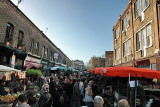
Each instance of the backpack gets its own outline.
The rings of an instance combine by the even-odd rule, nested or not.
[[[64,97],[62,92],[62,96],[61,94],[59,99],[60,105],[64,105]]]

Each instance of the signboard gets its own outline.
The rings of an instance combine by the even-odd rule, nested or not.
[[[13,53],[11,61],[11,66],[13,69],[15,65],[15,61],[16,57]]]
[[[135,87],[135,80],[129,82],[130,86],[131,87]],[[138,79],[136,85],[138,86]]]
[[[54,59],[58,59],[59,55],[58,53],[54,53]]]

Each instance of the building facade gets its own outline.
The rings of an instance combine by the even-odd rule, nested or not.
[[[105,51],[105,67],[113,67],[113,51]]]
[[[160,16],[159,9],[159,0],[130,0],[126,8],[120,16],[117,22],[113,27],[114,43],[114,53],[113,51],[114,66],[131,66],[135,67],[146,68],[156,70],[160,70],[160,59],[159,50],[160,46],[159,39],[159,20],[159,14]]]
[[[30,67],[32,66],[46,68],[50,66],[54,66],[56,65],[60,66],[64,65],[68,67],[71,66],[72,62],[52,41],[28,18],[22,11],[9,0],[0,0],[0,51],[4,53],[0,53],[0,64],[11,66],[14,59],[15,61],[15,66],[18,65],[23,65],[29,68]]]
[[[72,60],[72,68],[77,70],[82,71],[84,70],[84,62],[81,60]]]

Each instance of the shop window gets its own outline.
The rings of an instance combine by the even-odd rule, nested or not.
[[[18,42],[18,47],[23,45],[23,41],[24,35],[23,31],[19,31]]]
[[[13,35],[14,27],[11,23],[8,23],[7,26],[6,31],[5,42],[10,42],[11,43],[13,39]]]
[[[156,64],[151,64],[151,69],[153,70],[157,70]]]

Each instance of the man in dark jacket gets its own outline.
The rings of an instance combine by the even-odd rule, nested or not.
[[[10,91],[5,91],[4,86],[6,81],[2,80],[0,80],[0,95],[4,96],[8,94],[9,92]]]
[[[73,89],[73,107],[80,107],[81,106],[80,102],[81,96],[81,92],[79,88],[80,79],[77,79],[77,82],[74,84]]]

